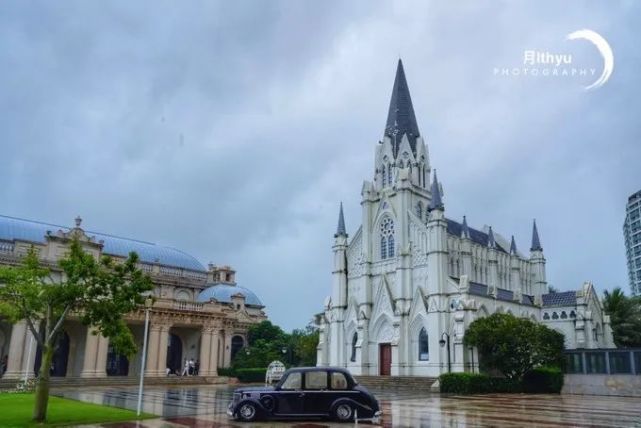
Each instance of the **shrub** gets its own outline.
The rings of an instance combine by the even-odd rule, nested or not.
[[[460,373],[448,373],[440,376],[440,387],[442,393],[471,394],[494,393],[515,393],[522,392],[522,386],[521,382],[515,379],[492,377],[482,374]]]
[[[553,367],[538,367],[527,372],[523,378],[523,391],[530,393],[560,393],[563,386],[564,379],[562,371],[560,369]]]
[[[235,370],[235,375],[239,380],[241,382],[264,382],[266,374],[266,368],[244,368]]]
[[[216,369],[219,376],[234,377],[236,376],[235,371],[232,367],[225,368],[220,367]]]

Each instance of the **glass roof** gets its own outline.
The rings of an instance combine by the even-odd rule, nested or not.
[[[97,241],[104,241],[103,253],[114,256],[127,257],[129,253],[133,251],[137,253],[143,263],[156,263],[172,267],[204,272],[207,270],[197,259],[190,255],[174,248],[162,246],[147,242],[113,236],[90,231],[84,231],[89,236],[95,236]],[[20,240],[44,244],[47,231],[54,233],[60,230],[68,232],[69,228],[67,227],[32,221],[0,215],[0,240],[9,241]]]

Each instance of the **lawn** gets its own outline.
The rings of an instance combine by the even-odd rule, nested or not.
[[[58,426],[124,421],[137,419],[135,412],[124,409],[104,406],[51,396],[49,400],[47,424],[43,425],[36,424],[31,421],[34,402],[34,394],[24,393],[0,394],[0,427]],[[143,413],[142,418],[149,418],[154,416]]]

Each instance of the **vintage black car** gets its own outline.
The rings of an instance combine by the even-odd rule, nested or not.
[[[366,388],[357,384],[347,369],[328,367],[310,367],[288,369],[275,387],[246,387],[235,390],[232,401],[228,408],[228,415],[242,421],[252,421],[258,419],[321,418],[330,418],[340,421],[349,421],[366,419],[377,420],[381,413],[377,400]]]

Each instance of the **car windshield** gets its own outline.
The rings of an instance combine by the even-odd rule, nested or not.
[[[292,372],[287,376],[281,385],[279,389],[288,390],[294,390],[301,389],[302,385],[302,377],[300,372]]]

